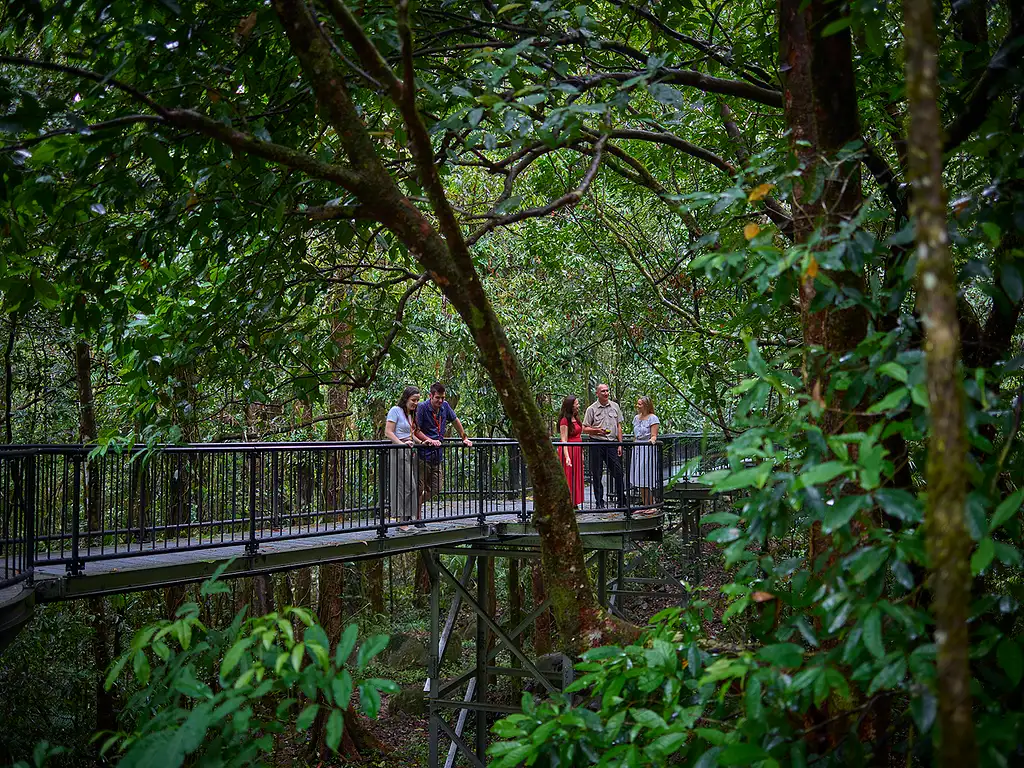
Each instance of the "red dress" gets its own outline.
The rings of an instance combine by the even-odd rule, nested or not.
[[[574,418],[569,425],[566,419],[562,418],[559,423],[559,427],[567,426],[568,442],[581,444],[577,446],[559,446],[558,453],[564,469],[572,500],[574,505],[582,504],[584,496],[584,483],[582,437],[582,425]],[[566,465],[566,454],[572,462],[571,466]]]

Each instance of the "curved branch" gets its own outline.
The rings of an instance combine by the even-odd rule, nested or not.
[[[588,169],[578,186],[573,190],[543,206],[528,209],[505,216],[491,218],[466,239],[467,245],[471,245],[475,243],[486,234],[499,226],[503,226],[527,219],[547,215],[561,208],[578,203],[586,193],[597,173],[602,159],[604,146],[608,138],[607,134],[600,137],[594,147],[594,156]]]
[[[610,138],[632,139],[663,144],[674,148],[711,164],[728,174],[734,175],[738,172],[736,166],[710,151],[687,141],[670,133],[630,129],[616,129],[609,134]]]
[[[662,68],[651,75],[651,81],[662,84],[692,87],[705,92],[738,97],[780,109],[782,105],[782,92],[741,81],[713,77],[694,70]],[[609,82],[623,83],[645,75],[644,71],[628,71],[626,72],[609,72],[587,77],[566,78],[565,82],[583,90],[593,89]]]
[[[44,134],[25,140],[19,143],[0,147],[0,154],[29,148],[57,136],[79,134],[87,134],[102,130],[140,123],[160,123],[164,119],[158,115],[140,114],[123,116],[100,122],[80,128],[71,127],[53,130]]]
[[[746,64],[746,69],[755,74],[758,80],[745,73],[742,67],[737,68],[731,57],[720,52],[715,45],[703,40],[679,32],[660,20],[653,13],[630,2],[623,0],[609,0],[614,5],[627,9],[634,14],[648,21],[668,36],[696,49],[709,56],[714,60],[757,85],[766,87],[770,78],[769,74],[761,68]]]
[[[260,140],[249,134],[239,131],[228,125],[191,110],[181,109],[162,110],[163,117],[168,124],[193,130],[222,142],[239,151],[249,153],[294,169],[302,171],[315,178],[333,182],[356,194],[364,191],[364,180],[360,174],[349,168],[320,161],[311,156],[287,146]]]
[[[147,95],[133,86],[106,75],[82,68],[73,66],[41,61],[24,57],[0,56],[0,63],[24,66],[43,70],[75,75],[102,85],[109,85],[127,94],[148,106],[159,115],[164,115],[166,110]]]
[[[429,281],[429,275],[424,272],[405,292],[399,301],[393,323],[392,328],[377,354],[370,360],[368,369],[361,377],[352,377],[351,388],[358,388],[364,387],[371,383],[376,376],[383,361],[389,352],[394,341],[401,329],[404,312],[409,300]]]

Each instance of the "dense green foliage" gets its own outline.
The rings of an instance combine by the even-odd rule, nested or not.
[[[245,619],[245,608],[222,630],[207,628],[199,618],[200,607],[193,602],[180,607],[174,620],[162,620],[141,629],[107,675],[106,687],[112,686],[129,664],[140,689],[126,703],[125,711],[132,720],[125,731],[103,737],[102,754],[115,749],[123,754],[116,763],[122,766],[170,765],[235,766],[262,764],[266,755],[273,754],[277,738],[292,720],[297,731],[307,731],[322,706],[330,712],[326,724],[326,743],[332,751],[338,749],[354,689],[359,691],[360,709],[375,718],[380,708],[380,692],[394,693],[398,689],[394,682],[372,678],[356,681],[347,667],[356,645],[358,628],[351,624],[333,649],[325,631],[307,609],[287,607],[278,612]],[[387,635],[374,635],[361,644],[354,661],[355,673],[362,674],[372,659],[387,646]],[[201,596],[227,592],[227,586],[211,581],[203,585]]]
[[[931,765],[938,741],[935,612],[926,581],[927,435],[940,403],[928,401],[925,328],[916,305],[914,223],[908,215],[904,42],[898,6],[873,1],[796,3],[828,16],[803,49],[782,24],[782,3],[456,2],[411,8],[417,105],[431,133],[435,159],[493,305],[549,414],[567,392],[585,396],[597,380],[611,379],[621,401],[650,392],[671,426],[726,430],[732,441],[707,480],[734,508],[707,520],[731,580],[713,600],[742,644],[720,648],[694,613],[664,617],[639,645],[590,652],[576,705],[540,703],[498,726],[500,765],[659,765],[844,765],[894,761]],[[4,235],[2,273],[12,392],[7,414],[17,441],[77,433],[67,349],[81,335],[95,347],[102,433],[137,440],[320,435],[332,388],[352,389],[353,433],[369,436],[404,383],[450,382],[464,420],[480,433],[510,431],[465,324],[422,272],[406,243],[371,219],[351,194],[291,161],[269,159],[283,145],[322,163],[343,162],[343,139],[322,118],[273,8],[229,0],[197,3],[12,2],[0,26]],[[1011,0],[945,5],[938,24],[939,105],[946,127],[945,166],[970,455],[955,471],[968,484],[965,518],[973,549],[970,651],[974,716],[982,765],[1015,765],[1024,757],[1022,499],[1024,149],[1021,3]],[[353,47],[337,35],[338,59],[379,154],[412,204],[427,210],[403,119]],[[359,22],[381,55],[400,71],[403,37],[391,2],[359,3]],[[815,77],[835,84],[835,99],[801,111],[800,65],[821,50],[838,50]],[[256,137],[247,151],[167,116],[185,108]],[[822,124],[849,89],[854,123],[835,147]],[[185,717],[169,705],[155,729]],[[331,3],[321,4],[318,19],[331,30]]]

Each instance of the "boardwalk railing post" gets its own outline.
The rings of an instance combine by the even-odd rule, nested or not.
[[[35,533],[35,503],[36,481],[35,452],[31,452],[25,458],[25,513],[24,532],[25,542],[24,546],[25,560],[24,565],[27,571],[29,584],[33,583],[34,573],[34,565],[36,552]]]
[[[245,550],[248,555],[255,555],[258,550],[258,544],[256,536],[256,516],[257,496],[256,491],[257,469],[258,452],[254,450],[249,453],[250,464],[249,483],[249,536],[245,546]]]
[[[73,486],[71,530],[71,561],[66,568],[71,575],[81,575],[83,566],[80,556],[80,539],[79,535],[80,515],[82,458],[79,452],[72,456],[73,474]]]
[[[618,445],[621,450],[620,463],[620,488],[623,492],[626,505],[625,516],[627,520],[631,520],[633,509],[633,502],[632,493],[633,489],[630,484],[626,461],[627,455],[627,449],[625,444],[620,441]],[[629,455],[630,461],[634,458],[632,454]]]
[[[516,448],[518,452],[519,461],[521,502],[520,515],[521,522],[525,524],[529,518],[527,511],[527,471],[525,459],[521,446],[517,443]]]
[[[485,459],[489,446],[483,445],[477,448],[476,453],[477,482],[478,498],[478,522],[482,528],[485,524],[485,493],[484,470],[487,463]]]
[[[657,484],[655,502],[664,509],[665,491],[666,484],[664,472],[664,444],[658,444],[655,451],[656,461],[656,465],[655,476]]]
[[[378,536],[382,538],[386,537],[387,531],[386,499],[388,492],[388,485],[391,456],[389,447],[380,447],[378,451],[378,532]]]

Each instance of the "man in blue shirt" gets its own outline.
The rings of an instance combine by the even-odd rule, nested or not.
[[[445,386],[437,381],[430,388],[428,400],[419,404],[416,411],[416,425],[427,446],[419,448],[419,473],[420,507],[443,490],[443,451],[441,443],[449,423],[453,423],[465,447],[471,447],[472,443],[451,406],[445,400]],[[417,527],[425,527],[421,521],[416,523]]]

